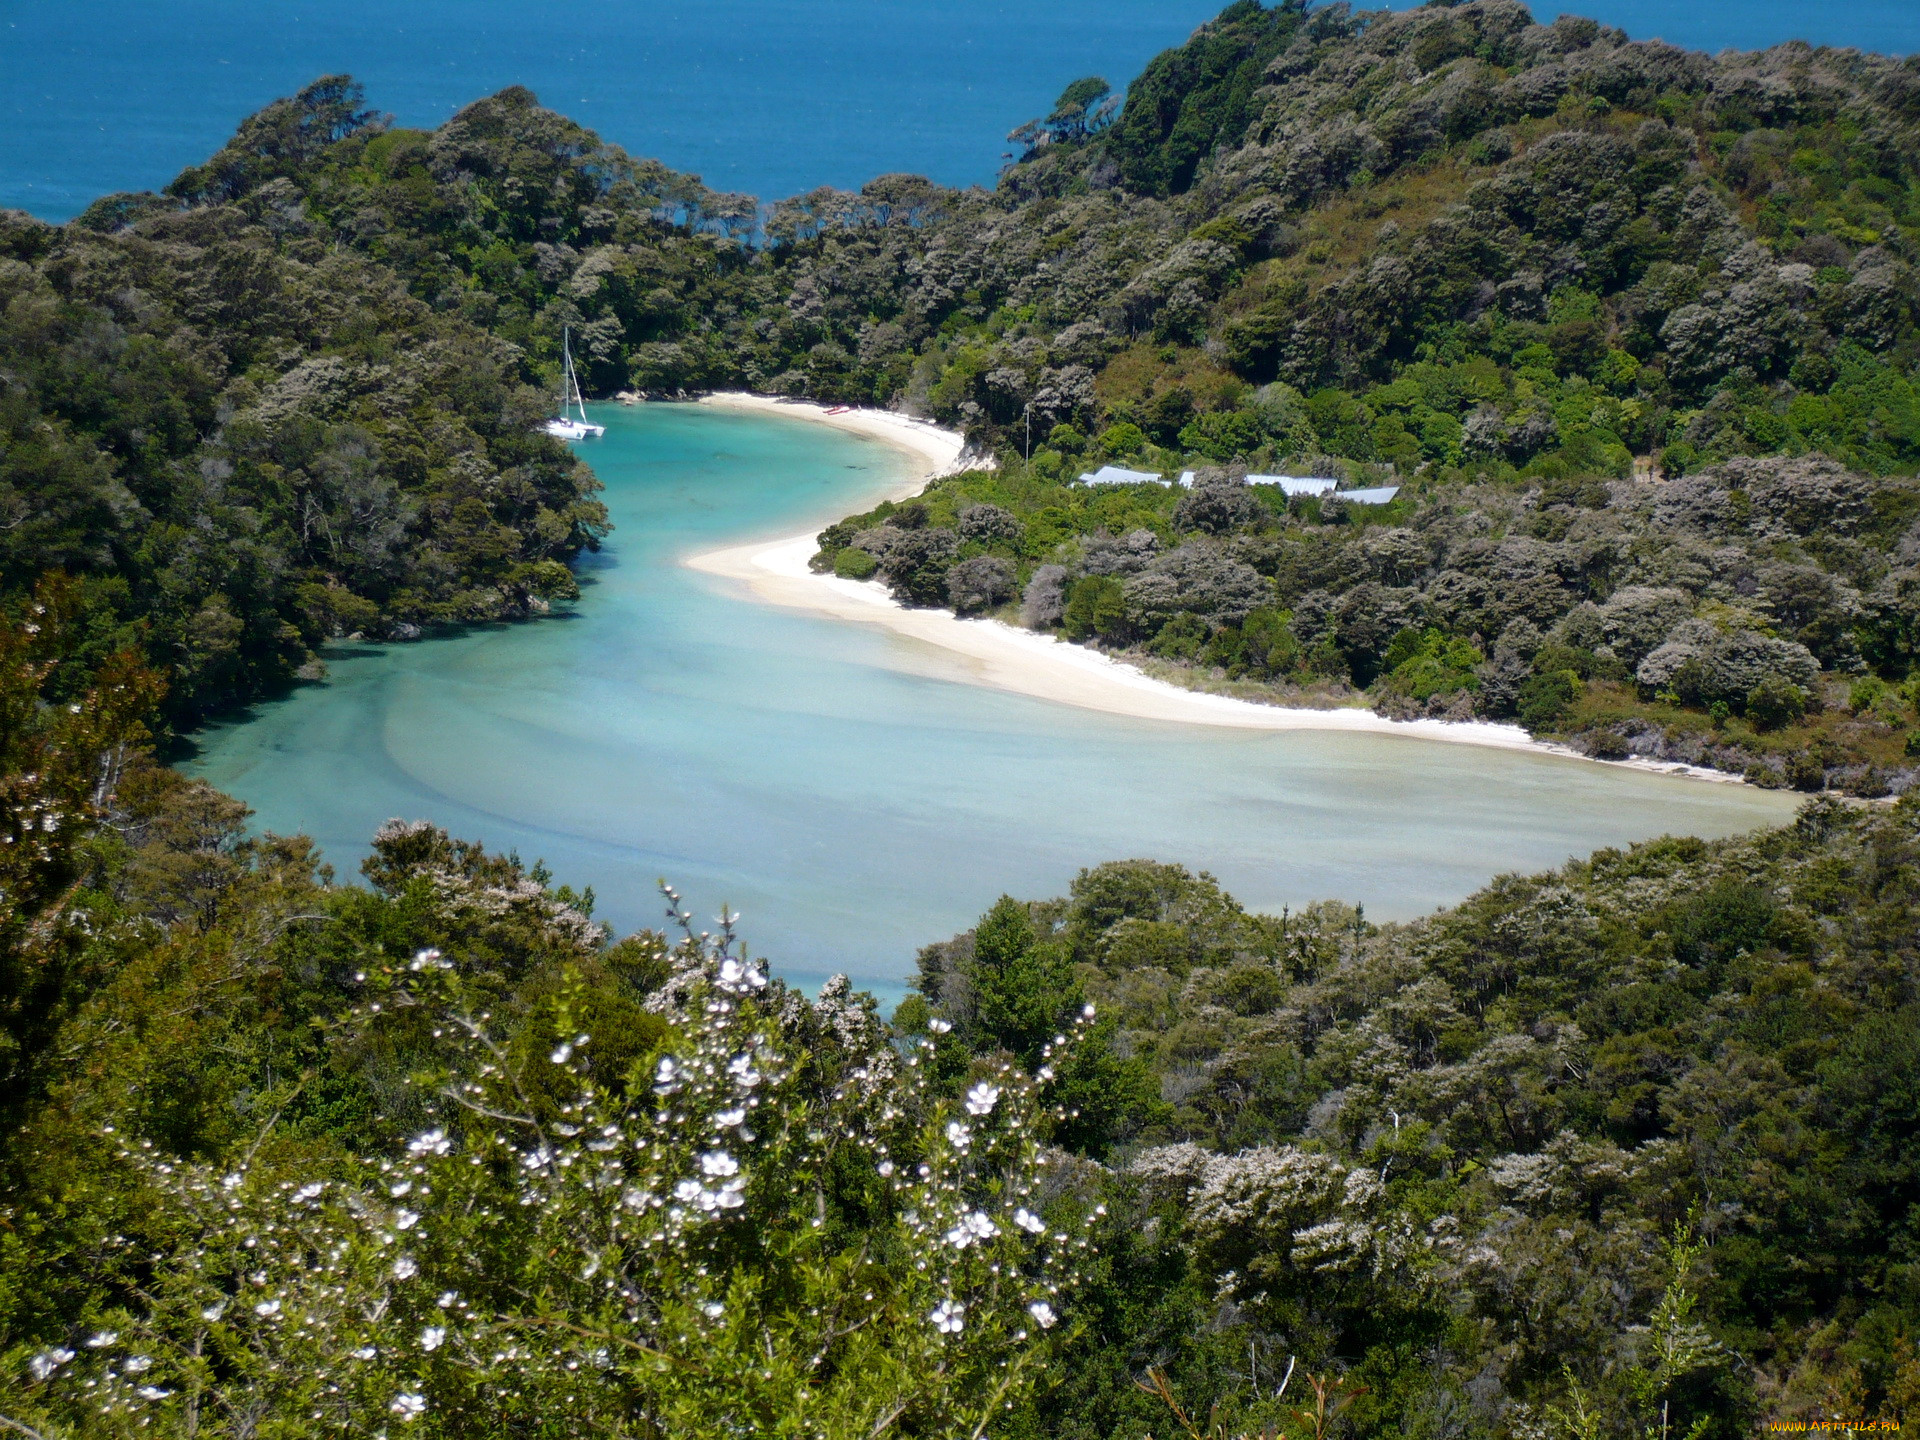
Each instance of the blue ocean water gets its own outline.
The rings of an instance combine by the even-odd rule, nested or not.
[[[408,125],[435,125],[467,101],[515,83],[632,151],[702,174],[710,185],[774,198],[825,183],[851,187],[885,171],[916,171],[948,184],[992,183],[1013,127],[1046,110],[1067,81],[1095,72],[1122,86],[1156,51],[1179,42],[1225,0],[1057,0],[1045,5],[934,0],[616,0],[569,6],[518,0],[85,0],[72,6],[9,0],[0,5],[0,203],[59,221],[105,192],[158,187],[218,147],[241,117],[323,73],[349,71],[365,81],[371,102]],[[1920,2],[1871,0],[1816,6],[1797,0],[1561,0],[1535,7],[1544,19],[1564,8],[1693,48],[1757,47],[1792,38],[1901,53],[1920,49]]]
[[[1598,847],[1670,832],[1719,835],[1786,820],[1798,797],[1543,756],[1375,735],[1241,731],[1128,719],[980,687],[960,657],[876,628],[769,607],[675,561],[690,553],[799,532],[869,505],[901,480],[899,454],[877,442],[786,417],[729,414],[694,405],[595,406],[609,433],[579,447],[602,478],[616,530],[606,551],[583,562],[584,598],[571,616],[410,645],[348,647],[330,657],[331,678],[202,737],[192,770],[255,807],[261,828],[311,833],[347,876],[387,817],[426,818],[597,889],[603,914],[623,930],[657,921],[656,877],[670,878],[703,916],[726,904],[745,912],[744,935],[788,977],[811,983],[842,969],[884,995],[896,992],[918,946],[967,926],[1001,894],[1061,894],[1081,866],[1142,855],[1212,870],[1245,903],[1270,910],[1330,896],[1363,903],[1374,918],[1407,918],[1456,900],[1502,871],[1543,869]]]

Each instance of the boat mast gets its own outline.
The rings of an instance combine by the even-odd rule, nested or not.
[[[561,414],[563,418],[570,418],[570,408],[578,397],[578,385],[571,359],[570,348],[570,327],[563,328],[563,365]],[[581,401],[579,408],[584,421],[584,405]]]

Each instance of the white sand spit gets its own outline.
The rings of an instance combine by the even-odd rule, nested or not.
[[[1317,730],[1356,732],[1519,750],[1587,760],[1566,747],[1536,741],[1517,725],[1433,720],[1393,721],[1362,708],[1288,708],[1189,690],[1148,676],[1135,667],[1088,648],[991,620],[963,619],[943,610],[907,608],[895,600],[881,584],[812,573],[808,563],[818,547],[815,531],[690,556],[684,563],[694,569],[740,583],[762,601],[844,620],[872,624],[963,658],[965,675],[977,683],[1082,708],[1150,720],[1278,731]],[[710,395],[702,402],[719,407],[777,413],[823,423],[894,444],[920,461],[915,474],[891,499],[918,493],[927,480],[959,468],[964,438],[926,422],[878,410],[846,409],[738,393]],[[1698,767],[1631,760],[1615,763],[1665,773],[1740,783],[1739,777]],[[823,526],[841,517],[822,517]]]

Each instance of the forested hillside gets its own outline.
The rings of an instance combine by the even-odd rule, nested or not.
[[[1014,132],[1025,151],[993,191],[945,191],[911,175],[761,206],[633,158],[512,88],[430,132],[395,127],[335,76],[252,118],[163,194],[107,197],[66,227],[0,215],[0,1424],[32,1440],[147,1435],[1690,1437],[1920,1413],[1920,796],[1859,805],[1811,798],[1793,826],[1712,845],[1690,839],[1603,852],[1405,926],[1330,901],[1279,917],[1247,913],[1207,877],[1141,859],[1085,871],[1066,898],[1001,899],[976,926],[919,954],[916,988],[890,1022],[842,980],[812,1002],[772,979],[723,919],[615,938],[590,895],[422,823],[388,825],[350,884],[304,838],[249,834],[244,806],[153,762],[168,733],[315,671],[325,641],[533,616],[575,593],[567,562],[607,532],[594,480],[537,430],[569,328],[591,391],[663,397],[728,385],[929,414],[966,430],[999,464],[828,527],[818,564],[918,603],[988,614],[1122,652],[1189,683],[1295,702],[1513,718],[1595,753],[1730,768],[1764,784],[1885,799],[1910,789],[1920,700],[1919,63],[1790,46],[1715,58],[1501,0],[1393,13],[1242,1],[1155,61],[1120,98],[1098,77]],[[1399,486],[1385,506],[1245,482],[1276,468]],[[1071,483],[1117,461],[1189,485]]]
[[[674,395],[721,385],[910,409],[958,426],[1001,459],[1000,479],[967,492],[1012,513],[990,537],[936,523],[880,567],[905,598],[1015,616],[1155,660],[1187,680],[1324,703],[1360,693],[1389,712],[1511,716],[1594,751],[1698,760],[1774,782],[1882,793],[1907,785],[1920,431],[1911,250],[1920,147],[1920,67],[1802,45],[1708,57],[1496,0],[1388,13],[1243,0],[1150,65],[1121,103],[1091,78],[1016,135],[1028,149],[993,191],[947,192],[909,175],[759,206],[628,155],[510,88],[428,132],[392,127],[340,76],[269,107],[160,196],[113,196],[64,229],[12,223],[18,423],[50,417],[71,461],[10,459],[5,503],[24,514],[36,465],[68,465],[57,523],[8,530],[10,586],[53,564],[86,572],[96,635],[140,632],[150,658],[179,671],[178,713],[286,678],[327,635],[526,614],[568,589],[558,566],[604,523],[554,447],[526,436],[532,396],[570,326],[592,389]],[[1394,507],[1293,506],[1232,493],[1237,466],[1402,485]],[[189,556],[127,538],[150,514],[187,533],[245,528],[251,576],[188,579]],[[1107,460],[1159,473],[1222,466],[1213,502],[1143,492],[1088,500],[1070,482]],[[58,311],[74,335],[52,364],[34,317]],[[463,420],[444,434],[417,418],[425,396]],[[1774,456],[1788,468],[1723,469]]]
[[[1917,802],[1857,809],[1819,798],[1788,829],[1720,843],[1667,839],[1495,884],[1420,923],[1379,927],[1341,903],[1250,915],[1205,876],[1141,860],[1084,871],[1061,900],[1000,900],[973,930],[920,952],[917,987],[889,1026],[839,979],[811,1003],[770,978],[725,926],[705,935],[671,894],[667,929],[616,939],[591,918],[592,899],[422,823],[385,826],[359,886],[339,883],[303,838],[244,837],[245,808],[142,757],[135,674],[67,709],[33,709],[46,632],[9,632],[0,676],[12,813],[51,817],[5,849],[5,1148],[0,1153],[0,1415],[40,1436],[302,1433],[1137,1437],[1169,1433],[1165,1391],[1222,1435],[1743,1436],[1765,1419],[1903,1418],[1920,1402],[1910,1258],[1920,1197]]]
[[[545,403],[513,349],[478,327],[409,296],[392,270],[323,241],[266,197],[250,208],[103,202],[71,226],[51,227],[14,213],[0,219],[0,591],[16,602],[47,571],[73,577],[74,644],[51,693],[78,693],[107,654],[128,646],[169,676],[168,714],[185,723],[291,679],[327,640],[355,632],[407,636],[431,624],[522,616],[576,590],[566,562],[606,532],[595,479],[560,446],[531,430]]]

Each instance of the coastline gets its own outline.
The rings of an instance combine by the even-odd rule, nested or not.
[[[887,443],[919,460],[913,474],[884,499],[903,500],[919,493],[929,480],[964,469],[961,462],[966,453],[965,437],[928,422],[882,410],[826,406],[816,402],[759,395],[748,392],[717,392],[701,397],[697,403],[713,408],[784,416],[813,422]]]
[[[1742,777],[1699,767],[1634,759],[1600,762],[1568,747],[1534,739],[1521,726],[1484,721],[1390,720],[1364,708],[1287,708],[1187,689],[1158,679],[1099,651],[988,619],[963,619],[947,611],[904,607],[878,581],[858,581],[811,572],[808,563],[818,547],[814,531],[691,555],[681,562],[695,570],[743,584],[757,600],[845,621],[873,624],[962,658],[972,682],[1094,711],[1158,721],[1277,731],[1337,731],[1516,750],[1722,783],[1744,784]],[[889,442],[920,461],[909,480],[887,497],[899,500],[920,492],[927,481],[957,469],[966,444],[956,433],[888,412],[858,409],[833,412],[823,405],[733,392],[708,396],[698,402],[721,408],[789,415]]]

